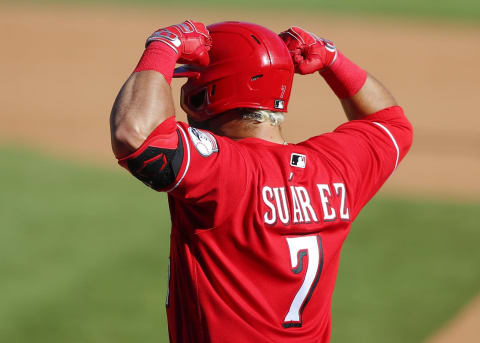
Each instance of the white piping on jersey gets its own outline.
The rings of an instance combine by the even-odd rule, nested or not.
[[[377,122],[373,122],[373,124],[375,124],[381,128],[386,132],[393,142],[396,149],[397,155],[394,170],[395,171],[398,165],[399,158],[400,154],[400,151],[397,143],[394,137],[390,131],[383,125]]]
[[[189,142],[187,138],[186,134],[182,127],[177,124],[177,126],[180,130],[185,139],[185,144],[187,147],[187,161],[186,166],[184,172],[182,176],[174,186],[170,189],[166,191],[167,193],[172,191],[177,188],[184,178],[189,168],[190,162],[190,151]]]

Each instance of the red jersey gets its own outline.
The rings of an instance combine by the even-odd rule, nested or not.
[[[170,338],[171,342],[217,342],[222,343],[269,342],[273,343],[290,342],[313,343],[328,342],[330,335],[331,299],[337,273],[341,248],[353,220],[395,169],[411,145],[412,129],[400,107],[391,107],[363,119],[347,122],[332,132],[316,136],[298,144],[281,145],[254,138],[236,141],[175,122],[173,117],[161,124],[136,153],[120,162],[124,166],[148,147],[165,148],[182,153],[163,153],[162,158],[152,153],[142,159],[141,171],[153,160],[176,161],[160,164],[171,181],[150,181],[148,171],[135,175],[154,188],[168,192],[172,224],[171,240],[169,293],[167,301],[167,312]]]

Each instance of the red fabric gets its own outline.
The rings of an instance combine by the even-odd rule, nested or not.
[[[170,85],[171,82],[176,62],[178,57],[178,53],[174,51],[171,47],[162,42],[151,42],[145,50],[134,72],[138,72],[148,70],[154,70],[162,74]]]
[[[295,66],[295,72],[303,75],[313,73],[331,65],[337,54],[337,50],[334,44],[330,41],[324,38],[320,38],[313,34],[298,27],[292,27],[281,33],[279,35],[287,46],[294,62]]]
[[[347,58],[340,52],[338,52],[337,58],[333,64],[329,67],[319,72],[321,74],[337,96],[341,99],[351,97],[357,93],[361,89],[367,78],[367,72],[355,64]]]
[[[412,143],[412,134],[413,130],[411,125],[404,115],[401,107],[394,106],[368,116],[364,119],[350,121],[341,125],[331,133],[327,133],[310,139],[302,144],[312,148],[334,163],[348,185],[350,189],[352,205],[352,212],[354,217],[373,196],[394,171],[396,167],[408,152]],[[393,136],[391,137],[385,130],[386,129]]]
[[[179,57],[178,62],[181,64],[193,64],[205,66],[209,64],[209,57],[208,52],[211,47],[211,39],[208,31],[204,24],[199,22],[195,22],[191,20],[187,20],[182,23],[157,30],[147,39],[147,45],[155,41],[159,41],[163,42],[179,53]]]
[[[182,171],[176,181],[177,187],[168,194],[172,223],[170,258],[171,268],[167,314],[171,342],[204,342],[241,343],[254,341],[277,343],[306,342],[327,343],[330,336],[330,307],[339,261],[341,247],[349,232],[351,224],[363,206],[375,194],[407,152],[411,144],[412,130],[400,107],[391,107],[361,120],[352,121],[342,125],[333,132],[314,137],[298,144],[280,145],[253,138],[236,141],[223,137],[213,136],[219,149],[202,155],[203,143],[194,140],[193,131],[187,124],[178,123],[185,149]],[[317,238],[323,257],[318,279],[312,294],[301,315],[302,327],[284,327],[285,319],[314,259],[310,254],[302,259],[304,266],[298,273],[292,273],[291,252],[287,238]],[[291,165],[292,153],[305,156],[304,168]],[[303,196],[304,204],[299,211],[299,195]]]
[[[394,106],[362,119],[345,123],[332,132],[314,137],[298,144],[280,145],[253,138],[236,141],[194,129],[183,123],[175,123],[173,116],[163,123],[150,135],[145,144],[171,147],[176,144],[170,137],[177,126],[184,146],[183,166],[169,192],[169,201],[172,225],[170,256],[171,267],[167,311],[170,340],[174,343],[242,343],[251,341],[277,343],[329,343],[331,325],[330,308],[342,245],[356,216],[392,173],[409,149],[412,141],[412,129],[401,108]],[[296,308],[302,314],[294,321],[288,316],[300,289],[307,279],[312,281],[307,288],[309,296],[303,298]],[[302,163],[292,163],[294,156],[302,156]],[[299,239],[315,243],[307,248]],[[298,242],[298,250],[292,249],[291,241]]]
[[[170,149],[174,149],[178,144],[178,137],[176,133],[177,125],[176,126],[175,116],[171,116],[157,126],[151,134],[147,138],[137,150],[130,154],[118,160],[118,162],[120,165],[128,170],[126,162],[130,159],[138,157],[142,152],[150,146]]]

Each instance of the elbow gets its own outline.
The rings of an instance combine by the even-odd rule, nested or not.
[[[414,130],[412,124],[407,117],[404,112],[403,108],[397,105],[386,109],[384,112],[387,116],[386,120],[391,126],[395,128],[396,133],[395,136],[398,140],[398,142],[401,151],[405,151],[405,153],[409,151],[412,145],[413,141],[413,132]]]
[[[119,159],[125,157],[134,152],[140,147],[147,137],[142,132],[138,127],[126,125],[121,125],[117,127],[111,129],[111,143],[113,152],[116,158]]]
[[[413,143],[413,127],[410,121],[409,122],[407,118],[407,133],[408,137],[407,142],[408,146],[408,150],[410,149]]]
[[[411,123],[406,116],[405,116],[402,111],[402,121],[401,125],[403,134],[403,143],[405,151],[409,151],[413,143],[413,135],[414,130],[412,125]]]

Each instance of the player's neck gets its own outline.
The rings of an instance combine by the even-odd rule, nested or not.
[[[282,135],[280,126],[274,126],[269,122],[257,122],[240,118],[234,111],[211,119],[205,122],[195,122],[189,118],[189,121],[192,126],[209,130],[214,133],[221,136],[225,136],[235,140],[253,137],[280,144],[285,144],[285,141]]]
[[[235,140],[238,140],[252,137],[262,139],[273,143],[284,144],[285,140],[282,135],[280,126],[274,126],[269,122],[256,122],[238,118],[231,120],[218,123],[211,123],[210,130],[216,134],[228,137]]]
[[[253,128],[245,130],[244,135],[238,139],[244,138],[253,137],[261,139],[267,141],[279,144],[286,144],[286,140],[284,139],[282,135],[280,126],[274,126],[267,122],[261,123],[255,123]]]

